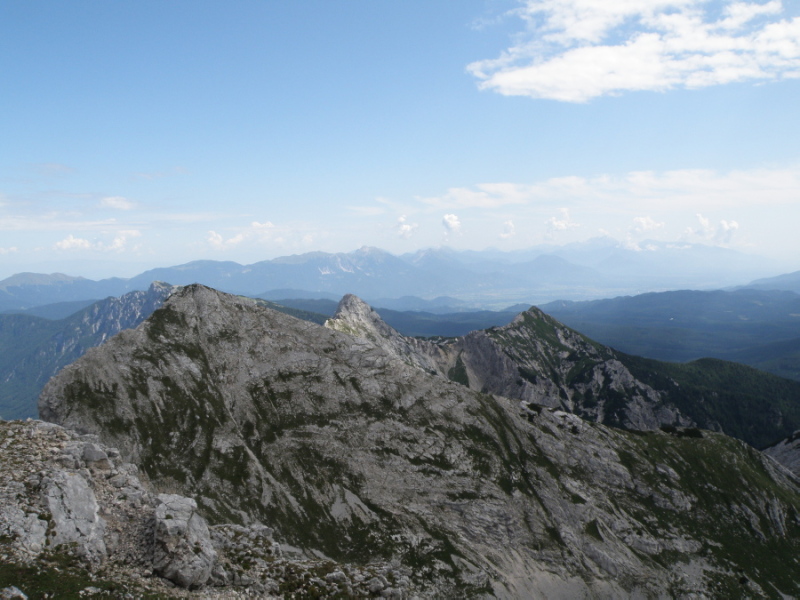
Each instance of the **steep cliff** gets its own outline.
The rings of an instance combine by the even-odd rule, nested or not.
[[[173,295],[137,329],[123,332],[61,371],[44,389],[39,404],[42,417],[90,434],[119,449],[123,459],[138,463],[157,490],[195,496],[200,512],[212,522],[263,523],[274,529],[276,538],[314,556],[349,562],[394,561],[410,570],[411,582],[425,595],[524,597],[673,597],[700,593],[713,597],[798,595],[800,564],[779,559],[800,552],[800,486],[790,473],[743,443],[720,434],[684,428],[636,433],[612,429],[554,408],[470,389],[439,374],[444,370],[492,392],[472,346],[426,347],[430,352],[418,358],[415,343],[325,329],[201,286],[190,286]],[[476,334],[474,346],[514,346],[514,328]],[[641,389],[623,373],[619,377],[621,396]],[[529,363],[532,389],[546,363]],[[614,371],[613,359],[595,349],[605,372]],[[489,350],[485,359],[502,361],[511,354]],[[525,314],[519,320],[527,333],[536,329]],[[559,338],[567,359],[572,340]],[[426,368],[430,359],[440,365],[435,375]]]

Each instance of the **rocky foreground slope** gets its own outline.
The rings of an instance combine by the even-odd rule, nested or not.
[[[183,598],[199,595],[205,598],[247,598],[297,594],[301,597],[348,595],[356,597],[387,591],[386,596],[402,597],[414,591],[404,570],[388,565],[336,565],[328,561],[303,559],[298,550],[274,541],[271,529],[255,522],[246,527],[230,524],[209,527],[193,499],[174,494],[154,493],[135,465],[122,461],[118,450],[99,444],[95,435],[80,435],[54,424],[31,421],[0,421],[0,588],[0,598],[144,598]]]
[[[198,285],[180,290],[136,330],[125,331],[65,369],[48,384],[40,399],[40,415],[117,447],[123,460],[137,463],[157,491],[193,496],[199,511],[210,523],[263,524],[273,529],[274,539],[311,557],[350,564],[389,564],[402,571],[415,595],[435,597],[739,597],[798,596],[800,584],[800,483],[792,474],[746,444],[720,434],[680,427],[644,432],[626,432],[583,420],[566,411],[470,389],[439,374],[435,356],[415,351],[415,343],[396,338],[394,348],[377,338],[320,327]],[[473,374],[463,357],[452,365],[454,380],[463,368],[472,383]]]

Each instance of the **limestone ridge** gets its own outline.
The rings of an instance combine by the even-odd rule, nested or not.
[[[673,406],[665,404],[657,391],[635,378],[621,361],[617,353],[562,325],[533,306],[519,315],[509,325],[469,334],[464,338],[462,359],[475,387],[531,403],[563,409],[594,421],[636,429],[653,429],[663,424],[689,425],[692,421]]]
[[[288,317],[250,301],[195,285],[175,293],[137,329],[123,332],[63,370],[48,383],[39,401],[43,417],[98,436],[103,443],[119,448],[123,460],[136,462],[157,489],[194,497],[199,512],[212,523],[262,524],[274,529],[275,539],[307,555],[349,563],[391,562],[405,571],[421,597],[716,597],[796,595],[800,589],[800,564],[777,558],[800,555],[800,482],[768,457],[725,435],[683,428],[638,433],[615,430],[533,402],[479,392],[440,375],[450,364],[485,388],[491,376],[478,368],[479,356],[518,369],[506,347],[542,323],[530,312],[508,328],[470,335],[426,356],[440,367],[436,375],[418,367],[405,347],[374,336],[379,325],[355,298],[348,298],[334,322],[356,321],[358,337]],[[571,345],[584,343],[546,328],[564,348],[552,344],[553,352],[569,354]],[[613,372],[613,356],[592,364],[602,373]],[[534,390],[551,388],[535,374]],[[545,357],[529,364],[545,369]]]
[[[349,294],[342,301],[334,318],[326,322],[326,326],[364,338],[406,361],[483,392],[501,395],[532,404],[562,409],[593,421],[635,429],[654,429],[662,425],[696,425],[691,419],[663,399],[659,392],[634,377],[615,352],[564,326],[534,307],[518,315],[509,325],[470,333],[462,337],[437,343],[404,337],[380,319],[379,315],[366,304]]]

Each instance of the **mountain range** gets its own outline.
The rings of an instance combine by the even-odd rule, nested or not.
[[[574,332],[532,307],[508,325],[436,342],[401,336],[358,298],[347,295],[325,327],[277,312],[257,302],[193,284],[175,292],[136,329],[125,330],[60,371],[47,385],[40,399],[40,416],[99,439],[100,449],[82,452],[99,461],[113,446],[121,461],[136,463],[154,489],[195,498],[191,500],[161,494],[152,511],[164,523],[164,502],[191,507],[214,527],[271,528],[270,540],[250,542],[252,561],[240,563],[223,537],[182,546],[182,564],[197,565],[191,585],[231,585],[272,586],[253,575],[268,564],[262,543],[283,545],[307,557],[327,560],[351,582],[354,569],[391,563],[404,587],[378,580],[375,593],[428,597],[792,597],[800,590],[800,569],[790,558],[800,551],[800,479],[751,447],[722,433],[698,429],[710,416],[718,430],[732,429],[733,415],[710,408],[719,387],[681,404],[670,389],[692,390],[687,374],[656,372],[658,364],[633,361]],[[725,407],[743,401],[749,391],[736,384],[739,395],[720,399]],[[773,428],[795,416],[763,415]],[[743,436],[756,435],[742,425]]]
[[[661,360],[684,362],[710,357],[743,363],[786,378],[800,379],[800,295],[794,292],[763,288],[761,283],[757,287],[732,290],[700,291],[682,290],[581,302],[558,301],[541,305],[542,309],[564,323],[607,345],[628,353]]]
[[[200,283],[234,294],[257,296],[276,290],[295,290],[291,298],[340,296],[351,292],[368,299],[395,299],[394,310],[428,309],[417,301],[400,307],[395,300],[411,295],[428,299],[451,297],[470,308],[502,308],[514,303],[536,304],[559,299],[580,300],[659,290],[689,288],[713,289],[738,284],[769,272],[779,272],[774,264],[730,250],[699,245],[678,246],[653,242],[636,249],[627,248],[610,239],[599,238],[589,242],[561,247],[542,246],[523,252],[460,252],[446,248],[432,249],[396,256],[376,248],[364,248],[348,253],[329,253],[317,252],[277,258],[248,265],[216,261],[197,261],[177,266],[153,269],[129,279],[114,278],[98,281],[58,274],[50,275],[22,273],[0,281],[0,311],[21,310],[43,305],[118,296],[134,290],[146,290],[153,281],[168,281],[176,285]],[[447,307],[443,312],[456,312]]]

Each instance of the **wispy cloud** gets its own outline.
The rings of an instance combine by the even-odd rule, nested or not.
[[[527,186],[510,183],[482,183],[470,188],[466,187],[456,187],[448,189],[446,193],[437,197],[417,198],[422,202],[438,209],[455,208],[494,208],[511,204],[521,204],[526,202],[531,195],[532,190]]]
[[[84,220],[72,215],[50,212],[38,216],[24,215],[11,215],[0,217],[0,231],[27,231],[32,232],[47,231],[92,230],[120,226],[115,219],[93,220]]]
[[[247,241],[265,241],[275,237],[276,229],[275,225],[269,221],[262,222],[252,221],[249,226],[238,230],[235,234],[226,238],[221,234],[213,230],[208,232],[207,241],[214,248],[218,250],[227,250],[238,246]]]
[[[135,208],[137,204],[121,196],[108,196],[101,199],[100,204],[101,207],[127,211]]]
[[[452,189],[439,198],[421,200],[427,204],[461,209],[474,208],[492,208],[510,204],[533,207],[551,207],[604,206],[605,210],[660,211],[667,206],[672,210],[707,211],[720,208],[790,204],[795,203],[800,195],[800,166],[791,167],[720,172],[711,170],[689,169],[662,172],[638,171],[615,175],[604,174],[592,177],[570,176],[549,179],[527,184],[507,183],[479,184],[470,188],[458,188],[458,194],[454,194]],[[507,196],[498,193],[492,202],[480,203],[466,201],[459,203],[455,199],[467,199],[482,195],[485,189],[510,190]],[[647,226],[646,220],[640,220],[638,226]]]
[[[631,229],[631,233],[640,234],[657,230],[664,227],[665,223],[656,221],[649,216],[643,217],[635,217],[633,220],[634,224]]]
[[[637,90],[661,91],[678,88],[698,88],[735,82],[761,82],[800,77],[800,18],[783,18],[784,8],[780,0],[764,2],[734,1],[726,4],[720,15],[713,12],[714,4],[705,0],[522,0],[522,6],[513,12],[525,22],[527,32],[497,58],[479,61],[468,65],[468,71],[480,80],[480,87],[503,94],[583,103],[595,97]]]
[[[560,218],[555,216],[549,218],[547,221],[548,230],[550,237],[557,232],[570,230],[582,226],[578,223],[572,221],[569,208],[561,208],[559,212],[560,214]]]
[[[92,248],[92,244],[89,240],[81,238],[77,238],[70,233],[66,238],[54,244],[54,249],[61,250],[87,250]]]

